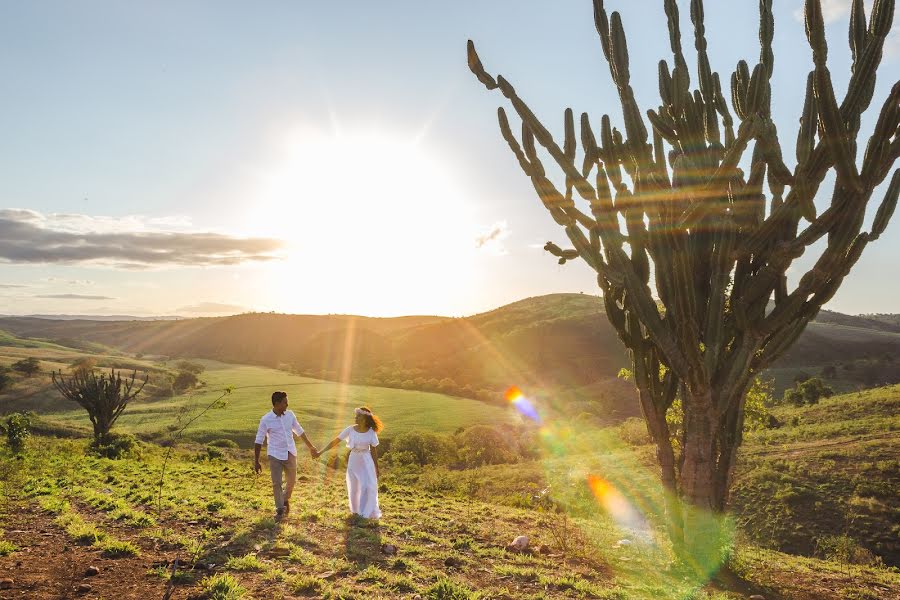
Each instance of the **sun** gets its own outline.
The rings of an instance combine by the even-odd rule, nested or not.
[[[478,228],[474,222],[472,205],[466,198],[449,164],[416,138],[406,139],[376,131],[346,135],[301,131],[291,136],[281,161],[263,174],[251,219],[257,230],[269,232],[287,242],[287,259],[269,269],[273,277],[270,288],[285,299],[276,306],[294,306],[320,312],[348,312],[383,316],[427,312],[457,315],[470,292],[477,251],[475,245]]]

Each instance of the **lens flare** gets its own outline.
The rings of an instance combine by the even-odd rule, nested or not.
[[[587,483],[594,497],[600,505],[613,519],[619,526],[638,531],[644,531],[647,527],[645,520],[641,514],[612,483],[601,477],[593,474],[588,474]]]
[[[504,395],[505,399],[515,407],[517,411],[525,417],[534,422],[540,424],[541,420],[534,405],[528,400],[517,386],[513,385],[508,388]]]

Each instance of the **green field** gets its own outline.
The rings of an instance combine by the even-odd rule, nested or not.
[[[435,482],[447,473],[438,471],[420,485],[407,485],[385,464],[380,498],[384,516],[379,524],[347,520],[343,475],[304,457],[292,517],[280,523],[273,520],[267,477],[253,477],[244,454],[230,451],[211,459],[195,447],[176,450],[162,476],[166,450],[150,443],[135,457],[118,460],[100,459],[86,454],[84,440],[35,439],[23,459],[13,459],[0,447],[0,471],[8,501],[0,509],[0,571],[42,550],[21,533],[29,527],[65,536],[69,554],[118,561],[102,563],[114,579],[107,583],[103,573],[92,581],[95,587],[118,585],[114,574],[118,566],[140,564],[138,584],[146,597],[159,597],[170,577],[178,597],[195,596],[216,581],[227,581],[234,599],[289,597],[352,598],[424,598],[471,600],[526,598],[533,600],[553,598],[737,600],[759,592],[767,598],[807,599],[888,598],[900,593],[900,580],[891,569],[792,556],[742,542],[729,558],[731,569],[743,578],[738,590],[725,591],[705,573],[692,573],[676,566],[664,537],[657,530],[641,534],[596,503],[579,514],[505,506],[466,495],[445,494]],[[608,467],[629,471],[634,460],[623,447],[611,451],[594,446]],[[522,555],[506,552],[503,545],[523,533],[539,551]],[[491,476],[497,484],[515,485],[504,471],[495,469]],[[167,565],[175,556],[181,559],[178,571],[145,565]],[[28,585],[30,573],[19,574],[15,585]],[[392,544],[397,554],[384,553],[382,544]]]
[[[389,437],[408,430],[427,430],[445,434],[478,423],[497,423],[518,420],[514,411],[475,400],[447,396],[442,394],[334,383],[293,375],[287,372],[259,367],[232,365],[205,360],[200,362],[206,367],[200,378],[206,384],[192,393],[156,401],[138,400],[129,406],[116,424],[116,431],[133,433],[147,439],[156,439],[179,427],[216,399],[223,396],[223,390],[233,386],[233,391],[224,397],[225,408],[214,408],[191,424],[184,434],[189,439],[204,441],[220,438],[231,439],[243,447],[251,447],[259,418],[271,408],[271,391],[283,390],[289,393],[289,408],[294,411],[314,444],[321,445],[353,421],[353,408],[364,404],[372,408],[385,424],[383,435]],[[88,429],[89,423],[85,414],[81,409],[50,412],[42,415],[49,424]]]

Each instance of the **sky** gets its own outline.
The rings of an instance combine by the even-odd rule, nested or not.
[[[504,98],[483,88],[466,68],[465,41],[472,38],[488,71],[503,74],[555,134],[561,135],[563,110],[587,111],[596,123],[604,112],[621,125],[621,111],[593,24],[591,2],[514,0],[288,2],[196,1],[127,2],[5,2],[0,9],[0,95],[0,314],[86,314],[211,316],[249,311],[386,316],[410,314],[473,315],[525,297],[558,292],[597,293],[594,273],[579,261],[561,266],[541,248],[549,239],[567,247],[565,236],[543,208],[497,130],[496,109]],[[790,167],[811,53],[803,35],[802,0],[775,1],[773,113]],[[827,308],[848,313],[900,312],[900,225],[896,217],[880,240],[870,246]],[[628,37],[633,87],[643,109],[658,105],[656,62],[670,57],[662,1],[608,0],[607,11],[620,10]],[[759,54],[757,2],[706,1],[706,25],[712,66],[726,82],[740,57],[754,65]],[[825,0],[830,67],[839,99],[846,88],[851,57],[846,41],[850,0]],[[895,20],[870,111],[863,120],[861,140],[870,134],[876,113],[900,71],[900,41]],[[680,2],[683,42],[689,64],[694,65],[687,2]],[[794,281],[815,258],[816,245],[791,268]],[[874,194],[869,221],[883,194],[884,186]]]

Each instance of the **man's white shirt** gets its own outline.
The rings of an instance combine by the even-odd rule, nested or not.
[[[255,441],[256,444],[262,444],[268,436],[267,454],[279,460],[287,460],[289,454],[298,455],[292,432],[299,436],[305,433],[294,413],[287,409],[281,416],[275,414],[274,411],[270,411],[261,418]]]

